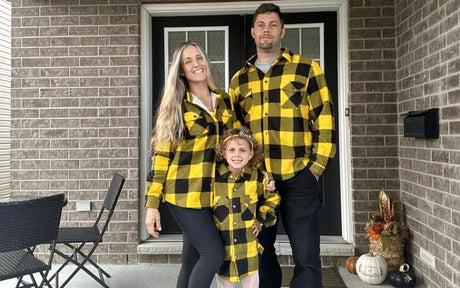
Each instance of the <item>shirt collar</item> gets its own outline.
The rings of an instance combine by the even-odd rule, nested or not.
[[[228,179],[232,174],[228,169],[228,168],[223,162],[218,168],[217,170],[220,176],[225,179]],[[238,176],[239,176],[245,180],[245,181],[249,181],[251,178],[251,174],[252,176],[253,169],[249,167],[245,167],[240,173]]]
[[[281,54],[279,58],[283,58],[286,59],[287,62],[291,62],[293,55],[293,54],[288,48],[284,47],[282,48],[281,49]],[[251,66],[255,66],[255,62],[257,59],[257,54],[255,54],[249,58],[246,64],[247,67]]]
[[[218,99],[222,97],[222,91],[218,89],[214,89],[210,88],[210,91],[216,94],[216,104]],[[193,103],[193,98],[192,93],[188,90],[187,89],[185,96],[185,100],[191,103]],[[217,104],[216,105],[217,107]]]

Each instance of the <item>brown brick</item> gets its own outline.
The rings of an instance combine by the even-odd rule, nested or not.
[[[11,35],[14,37],[35,37],[39,36],[39,28],[31,27],[26,27],[24,28],[12,28],[11,31]],[[15,52],[14,50],[11,52]],[[19,49],[18,47],[17,49]]]
[[[96,68],[71,68],[70,71],[70,76],[80,76],[87,77],[92,76],[94,77],[99,76],[99,70]]]
[[[79,65],[79,61],[78,57],[67,57],[63,58],[52,58],[51,61],[51,66],[54,67],[58,67],[77,66]]]
[[[139,22],[139,17],[135,16],[110,16],[110,19],[109,24],[112,25],[131,24],[138,24]]]
[[[80,19],[80,24],[83,25],[107,25],[109,22],[109,17],[107,16],[98,16],[93,15],[89,16],[81,16]]]
[[[96,26],[79,26],[75,27],[70,27],[69,30],[69,35],[97,35],[98,33],[98,27]]]
[[[97,87],[104,86],[108,86],[109,84],[109,78],[105,77],[104,78],[100,77],[96,78],[92,77],[87,77],[89,78],[80,78],[80,84],[79,86],[83,87],[88,86]]]
[[[97,6],[73,6],[75,7],[70,7],[69,12],[70,15],[96,15],[98,11]]]

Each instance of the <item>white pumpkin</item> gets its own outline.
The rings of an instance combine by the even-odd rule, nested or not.
[[[386,261],[384,258],[378,255],[368,254],[364,254],[358,258],[356,265],[356,271],[360,279],[364,282],[370,284],[381,284],[385,280],[387,276],[388,268]]]

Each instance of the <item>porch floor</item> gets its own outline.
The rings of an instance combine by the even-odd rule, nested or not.
[[[101,265],[113,278],[106,279],[106,283],[112,288],[124,288],[128,287],[145,288],[175,288],[176,281],[180,268],[180,264],[140,264],[136,265]],[[71,288],[99,288],[101,286],[83,272],[79,272],[66,287]],[[370,285],[363,282],[355,275],[349,274],[344,267],[339,267],[339,271],[347,287],[352,288],[375,288],[377,285]],[[0,287],[5,288],[11,288],[15,287],[16,281],[12,280],[0,281]],[[60,276],[61,282],[73,271],[74,265],[64,269]],[[394,287],[387,282],[377,287],[381,288],[389,288]],[[217,287],[214,282],[211,288]],[[59,265],[54,265],[55,270]],[[236,287],[241,288],[238,284]],[[54,288],[54,283],[52,283]]]

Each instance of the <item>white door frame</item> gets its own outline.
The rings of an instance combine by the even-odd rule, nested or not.
[[[139,165],[140,207],[144,206],[145,202],[144,197],[145,181],[149,168],[149,144],[152,128],[152,85],[150,76],[153,56],[151,51],[152,41],[152,17],[209,15],[252,14],[261,2],[221,2],[215,3],[147,4],[142,6],[140,12],[141,20],[140,24],[141,30],[141,97],[140,101],[141,109],[141,125]],[[340,143],[339,148],[341,200],[342,238],[349,243],[354,243],[353,233],[351,182],[350,137],[348,119],[345,115],[348,99],[348,0],[288,0],[276,2],[284,13],[327,11],[338,11],[338,17],[337,21],[338,37],[338,110],[336,115],[339,119],[339,135]],[[144,225],[140,224],[140,234],[141,240],[146,240],[147,234]],[[145,217],[145,211],[141,208],[142,213],[140,215],[142,224]]]

